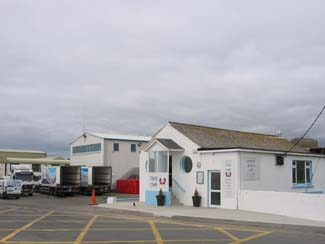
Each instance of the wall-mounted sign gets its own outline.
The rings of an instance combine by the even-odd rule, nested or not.
[[[204,184],[204,171],[197,171],[197,178],[196,181],[197,179],[197,184]]]
[[[252,158],[242,158],[241,163],[241,180],[254,181],[259,179],[260,169],[259,163],[256,159]]]
[[[232,198],[234,194],[233,185],[233,164],[232,160],[226,160],[224,163],[224,190],[223,197],[228,198]]]
[[[152,187],[157,187],[158,183],[158,177],[156,176],[149,176],[149,186]]]

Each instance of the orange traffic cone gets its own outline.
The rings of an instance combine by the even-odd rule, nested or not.
[[[96,200],[96,196],[94,187],[92,191],[91,201],[90,205],[97,205]]]

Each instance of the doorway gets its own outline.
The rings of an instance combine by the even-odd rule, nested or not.
[[[208,188],[209,196],[209,202],[208,200],[209,207],[219,207],[221,204],[221,175],[220,171],[209,171],[209,181]]]
[[[169,155],[169,188],[172,188],[172,155]]]

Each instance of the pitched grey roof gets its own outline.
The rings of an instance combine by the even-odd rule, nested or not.
[[[156,140],[160,142],[162,144],[167,148],[171,150],[185,150],[175,142],[174,141],[170,139],[166,139],[156,138]]]
[[[291,148],[293,144],[285,138],[273,135],[245,132],[223,129],[208,127],[204,126],[187,124],[174,122],[168,122],[171,126],[183,134],[191,140],[200,146],[199,150],[224,149],[237,148],[241,148],[263,150],[281,151],[285,152]],[[298,146],[290,151],[295,152],[308,153],[309,151]]]

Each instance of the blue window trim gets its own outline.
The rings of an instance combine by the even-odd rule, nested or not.
[[[304,193],[309,194],[323,194],[325,193],[321,190],[316,191],[318,190],[314,191],[309,191]]]
[[[307,183],[305,184],[293,184],[292,187],[293,189],[300,188],[308,188],[306,187],[311,188],[312,188],[315,186],[311,183]]]
[[[302,161],[309,162],[310,164],[310,182],[308,183],[302,184],[300,183],[301,184],[296,183],[292,183],[292,189],[303,188],[312,188],[314,187],[313,182],[313,167],[312,160],[292,160],[295,161]]]

